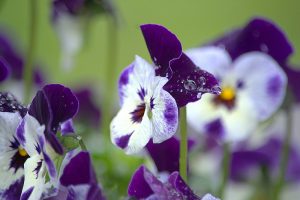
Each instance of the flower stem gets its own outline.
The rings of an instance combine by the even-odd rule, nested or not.
[[[29,103],[31,93],[32,89],[33,79],[33,63],[36,46],[37,24],[37,20],[38,18],[37,13],[38,11],[37,0],[30,0],[30,17],[29,34],[28,47],[26,61],[24,69],[24,76],[23,74],[24,80],[24,101],[25,103]]]
[[[180,174],[183,179],[183,180],[187,182],[187,153],[188,149],[187,140],[187,126],[186,111],[186,107],[182,107],[180,111],[180,149]]]
[[[224,198],[224,193],[227,183],[229,175],[229,170],[231,158],[230,146],[228,142],[225,142],[223,146],[223,156],[222,167],[223,165],[222,172],[222,179],[217,193],[219,198],[222,199]]]
[[[291,140],[292,132],[292,124],[293,126],[292,119],[293,121],[292,114],[292,109],[290,108],[288,108],[287,113],[287,131],[285,136],[284,143],[282,146],[281,151],[281,157],[279,173],[277,181],[275,184],[274,189],[274,200],[279,200],[282,189],[284,185],[285,179],[285,173],[288,165],[289,155],[290,144]]]
[[[113,19],[109,18],[108,19],[108,41],[107,58],[106,75],[105,79],[106,79],[105,83],[106,85],[105,89],[106,89],[104,97],[103,112],[103,122],[102,127],[103,133],[105,136],[109,136],[110,131],[109,126],[111,120],[113,107],[114,99],[115,96],[113,91],[115,91],[115,76],[117,72],[118,48],[118,29]]]
[[[87,148],[81,136],[78,136],[78,142],[81,149],[81,150],[86,151],[87,151]]]

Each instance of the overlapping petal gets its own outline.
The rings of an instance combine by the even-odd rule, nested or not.
[[[4,81],[8,77],[10,72],[8,66],[8,64],[4,60],[0,58],[0,82]]]

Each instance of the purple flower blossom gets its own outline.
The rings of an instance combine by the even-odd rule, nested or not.
[[[190,125],[201,132],[216,135],[221,139],[229,141],[237,141],[245,139],[256,127],[258,123],[270,117],[280,106],[284,99],[285,95],[287,80],[286,76],[280,65],[285,60],[292,50],[290,45],[282,32],[269,22],[261,19],[254,19],[245,28],[234,31],[209,45],[216,45],[192,49],[187,52],[188,56],[199,66],[203,66],[208,71],[213,74],[219,79],[222,90],[221,95],[217,97],[205,96],[200,103],[195,103],[188,105],[188,120]]]
[[[182,200],[186,199],[193,200],[207,200],[209,199],[214,200],[218,199],[210,195],[206,195],[202,198],[201,198],[195,194],[183,180],[180,176],[178,172],[174,172],[169,176],[167,181],[163,182],[158,179],[145,167],[141,166],[137,170],[132,177],[131,181],[128,188],[128,195],[135,198],[140,199],[171,199]]]
[[[179,107],[185,106],[187,103],[199,100],[204,93],[210,93],[219,94],[220,92],[217,81],[214,76],[196,66],[182,51],[181,43],[175,35],[162,26],[154,24],[146,24],[141,26],[141,29],[151,57],[155,67],[156,75],[169,78],[169,81],[164,85],[164,89],[172,95],[176,101]]]
[[[156,76],[153,67],[137,55],[135,61],[127,68],[122,73],[119,80],[119,91],[122,107],[121,109],[111,123],[111,141],[120,148],[124,149],[127,154],[135,153],[141,150],[149,141],[152,137],[154,143],[160,143],[168,139],[174,135],[176,131],[178,123],[178,109],[175,101],[171,95],[166,91],[162,89],[168,78]]]

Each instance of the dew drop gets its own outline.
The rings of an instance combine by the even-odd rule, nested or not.
[[[197,95],[197,99],[201,99],[202,95],[202,93],[200,91]]]
[[[221,88],[218,86],[213,86],[211,90],[212,93],[218,95],[222,94],[221,93]]]
[[[193,91],[197,89],[196,83],[192,80],[189,80],[189,79],[185,81],[184,81],[183,85],[184,83],[184,88],[189,91]]]
[[[206,79],[204,77],[200,77],[199,80],[199,86],[201,87],[205,85],[206,83]]]

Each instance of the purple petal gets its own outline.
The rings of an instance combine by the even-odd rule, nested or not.
[[[4,191],[0,191],[0,199],[18,200],[20,199],[20,198],[23,186],[24,181],[24,177],[23,177],[18,180],[17,180],[12,184],[5,190]]]
[[[63,136],[72,135],[75,133],[74,124],[73,126],[73,121],[74,120],[70,119],[66,121],[61,124],[61,133]]]
[[[152,158],[159,172],[167,172],[171,173],[175,171],[179,171],[179,156],[180,144],[179,140],[175,137],[173,137],[161,143],[156,144],[155,145],[151,139],[149,143],[148,143],[146,147],[148,152]],[[188,146],[190,150],[194,144],[195,144],[193,140],[188,140]]]
[[[20,200],[28,200],[34,188],[35,187],[30,187],[30,188],[23,192],[21,196]]]
[[[85,0],[54,0],[52,4],[52,19],[55,21],[61,12],[62,13],[68,13],[74,15],[78,14],[82,9],[85,2]]]
[[[60,123],[64,122],[70,119],[75,116],[78,111],[79,105],[79,103],[76,97],[69,88],[62,86],[64,85],[56,84],[49,84],[49,85],[44,86],[43,91],[48,101],[53,115],[51,127],[53,131],[56,131]]]
[[[193,193],[193,192],[189,187],[184,181],[181,177],[178,172],[173,172],[170,176],[168,180],[168,181],[176,190],[177,191],[181,193],[184,197],[184,199],[195,200],[200,200],[200,197],[199,197]]]
[[[222,139],[222,136],[223,138],[225,132],[224,127],[222,121],[222,119],[220,118],[217,119],[205,125],[205,131],[206,129],[205,133],[207,133],[209,138],[216,140]]]
[[[172,95],[176,101],[179,107],[185,106],[187,103],[192,102],[199,100],[204,93],[209,93],[218,94],[221,92],[218,83],[217,79],[211,74],[199,68],[183,53],[180,58],[172,61],[170,66],[172,71],[172,77],[163,88]]]
[[[8,76],[10,72],[8,66],[8,65],[5,60],[4,60],[0,58],[0,82],[5,81],[3,80],[7,79]]]
[[[300,76],[300,72],[299,68],[293,67],[291,67],[287,65],[283,65],[283,68],[288,77],[288,85],[291,89],[294,95],[294,98],[296,102],[300,102],[300,91],[299,84]]]
[[[129,184],[128,189],[128,194],[130,197],[134,197],[139,199],[141,198],[145,198],[149,196],[154,193],[153,192],[151,188],[150,189],[148,182],[146,181],[144,176],[145,170],[147,170],[144,166],[140,166],[133,175]]]
[[[142,32],[146,43],[150,54],[153,61],[158,68],[156,71],[157,75],[164,76],[165,76],[170,64],[170,61],[174,59],[179,57],[182,53],[182,49],[181,44],[177,37],[163,26],[155,24],[146,24],[141,26],[140,27]]]
[[[94,128],[99,128],[101,120],[101,113],[100,106],[97,105],[94,100],[95,100],[95,97],[93,92],[89,87],[85,88],[75,91],[75,94],[78,99],[80,107],[79,106],[79,110],[75,118],[78,121],[86,123],[91,126],[96,127]]]
[[[120,100],[120,103],[122,106],[123,102],[124,95],[123,91],[123,88],[128,84],[129,80],[129,76],[133,71],[134,67],[134,63],[131,63],[129,66],[124,69],[120,76],[118,84],[118,88]]]
[[[261,18],[254,18],[244,27],[233,31],[227,34],[223,37],[212,43],[213,44],[219,46],[223,46],[229,53],[234,60],[241,55],[247,52],[254,51],[261,51],[268,54],[274,58],[277,62],[282,63],[286,61],[289,55],[291,55],[293,51],[292,45],[291,44],[282,30],[276,25],[272,22],[268,20]]]
[[[27,112],[27,108],[20,104],[13,95],[7,92],[0,92],[0,112],[19,112],[22,117],[24,117],[25,116]]]

